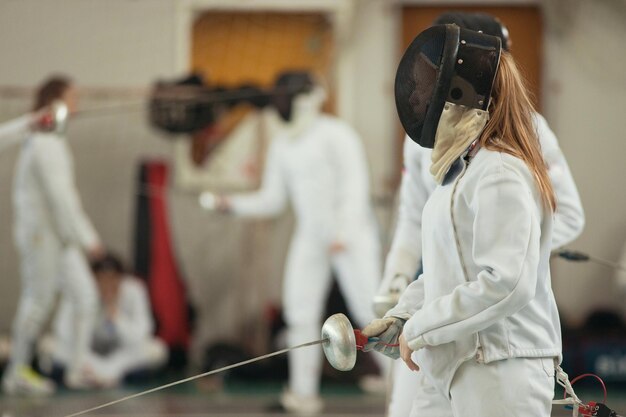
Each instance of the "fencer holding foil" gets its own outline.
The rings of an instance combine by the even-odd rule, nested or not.
[[[262,186],[258,192],[228,196],[202,195],[200,202],[207,208],[229,211],[238,216],[272,216],[282,212],[290,199],[297,222],[286,263],[283,296],[285,315],[289,328],[289,344],[295,345],[313,338],[319,327],[326,295],[330,285],[330,269],[334,269],[350,310],[360,325],[368,323],[373,317],[368,301],[375,294],[380,268],[380,245],[370,200],[366,158],[359,138],[352,128],[340,120],[320,112],[326,93],[311,82],[311,87],[287,102],[291,107],[276,103],[280,116],[289,121],[284,132],[273,140],[269,148]],[[301,398],[317,398],[321,368],[321,358],[318,353],[296,351],[290,354],[290,392]],[[288,74],[283,83],[288,86],[299,81],[298,76]]]
[[[404,169],[400,190],[400,201],[398,219],[393,241],[385,263],[383,278],[374,301],[374,307],[377,315],[381,316],[395,305],[401,293],[416,276],[421,258],[421,243],[422,213],[425,203],[436,187],[436,183],[429,171],[433,151],[419,146],[407,136],[404,141],[403,151]],[[556,196],[557,204],[554,221],[553,240],[553,250],[562,247],[572,242],[581,234],[585,223],[584,211],[576,185],[566,160],[560,148],[556,137],[543,116],[534,112],[533,119],[540,143],[541,149]],[[511,44],[506,27],[495,17],[482,13],[449,12],[443,14],[436,20],[435,24],[455,23],[459,26],[500,37],[502,41],[503,49],[508,50]]]
[[[407,320],[399,337],[401,357],[411,369],[420,369],[414,390],[412,415],[472,415],[499,416],[504,414],[549,416],[554,387],[554,369],[562,354],[558,314],[550,283],[549,260],[552,243],[552,215],[556,202],[533,125],[531,104],[512,58],[506,53],[500,54],[500,39],[459,28],[455,25],[438,25],[423,31],[412,43],[401,60],[396,79],[396,102],[401,121],[410,137],[421,146],[434,147],[431,174],[440,181],[424,208],[422,230],[424,273],[405,290],[397,306],[384,316]],[[487,395],[493,400],[488,403],[474,400]]]
[[[397,304],[401,294],[417,276],[422,254],[422,213],[425,203],[438,185],[429,171],[433,151],[422,147],[406,136],[404,142],[403,151],[404,169],[400,188],[398,221],[390,250],[387,256],[382,281],[374,301],[375,311],[380,317]],[[533,119],[543,154],[557,199],[557,207],[554,218],[553,245],[554,249],[568,244],[579,236],[584,226],[584,214],[578,191],[567,163],[554,134],[543,117],[535,112]],[[419,384],[419,376],[400,361],[394,365],[394,381],[388,409],[388,417],[405,417],[410,414],[415,386]],[[500,37],[504,49],[508,50],[511,43],[505,26],[495,17],[483,13],[449,12],[439,16],[435,23],[454,23],[459,26],[474,30],[481,30],[487,34]]]
[[[84,254],[96,257],[102,252],[100,238],[83,210],[75,183],[72,155],[64,136],[62,118],[75,108],[75,91],[68,79],[56,77],[47,81],[39,90],[36,111],[55,102],[57,111],[46,129],[31,134],[23,144],[16,167],[13,198],[14,210],[14,237],[21,260],[22,289],[17,312],[13,325],[12,352],[8,368],[3,379],[3,389],[9,393],[43,394],[53,391],[53,385],[32,372],[29,367],[32,357],[32,345],[36,340],[42,327],[51,314],[54,300],[58,291],[76,307],[73,355],[74,360],[66,378],[68,385],[74,387],[82,387],[81,362],[88,346],[88,338],[95,313],[96,288]]]

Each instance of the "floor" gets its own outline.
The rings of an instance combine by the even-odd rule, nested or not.
[[[276,408],[276,396],[264,394],[218,394],[204,395],[197,393],[156,393],[87,414],[102,417],[124,416],[143,417],[205,417],[222,416],[227,417],[250,416],[286,416]],[[52,399],[32,399],[4,398],[0,399],[1,417],[64,417],[72,413],[110,401],[130,393],[122,391],[92,394],[61,394]],[[349,395],[345,395],[325,397],[326,405],[323,415],[333,417],[366,416],[382,416],[384,409],[384,398],[380,396]]]
[[[154,393],[87,414],[91,416],[107,417],[244,417],[258,416],[263,417],[286,416],[276,408],[280,387],[276,385],[259,383],[229,387],[223,391],[208,390],[200,384],[192,383],[185,387],[176,387],[162,392]],[[62,417],[141,391],[140,386],[133,389],[78,393],[63,391],[50,398],[36,398],[0,397],[0,417]],[[325,386],[323,391],[326,407],[321,415],[329,417],[383,416],[385,407],[385,395],[364,394],[354,387],[336,386]],[[622,415],[626,415],[626,390],[609,388],[609,405]],[[572,415],[571,411],[566,410],[561,406],[554,406],[552,417],[563,417]],[[591,399],[597,392],[584,391],[578,394],[585,400]]]

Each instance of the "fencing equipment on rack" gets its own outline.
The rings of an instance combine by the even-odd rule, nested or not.
[[[117,385],[130,371],[152,369],[163,364],[167,358],[167,350],[164,343],[153,336],[154,325],[147,292],[143,284],[135,278],[127,276],[121,279],[117,303],[117,312],[113,319],[106,316],[105,311],[101,307],[90,338],[90,347],[84,364],[91,370],[98,380],[110,386]],[[53,355],[55,361],[66,366],[72,362],[71,351],[73,340],[72,328],[75,311],[74,305],[64,299],[54,320],[55,347]]]
[[[289,329],[289,344],[294,345],[315,338],[318,332],[326,298],[331,282],[331,267],[336,273],[340,287],[350,310],[359,325],[366,325],[373,317],[369,303],[376,290],[380,268],[380,244],[370,199],[366,158],[359,138],[351,127],[334,117],[319,114],[323,98],[317,89],[308,94],[301,94],[294,99],[291,121],[284,134],[274,139],[269,147],[262,187],[258,192],[229,197],[233,212],[241,216],[273,216],[282,211],[290,199],[295,213],[297,223],[286,262],[283,301],[285,316]],[[320,350],[290,351],[290,391],[301,397],[313,398],[318,395],[321,364]],[[346,250],[331,254],[331,244],[341,242]]]
[[[69,375],[74,377],[78,373],[87,350],[88,340],[95,314],[96,290],[92,275],[82,250],[91,250],[100,246],[100,239],[83,210],[74,180],[73,161],[69,147],[64,137],[54,132],[38,132],[29,137],[23,145],[16,168],[13,199],[15,216],[14,235],[21,262],[22,289],[16,317],[13,326],[12,355],[4,383],[9,392],[13,371],[29,364],[32,358],[32,346],[51,312],[56,294],[60,291],[75,307],[77,313],[74,318],[75,333],[72,354],[73,361]]]

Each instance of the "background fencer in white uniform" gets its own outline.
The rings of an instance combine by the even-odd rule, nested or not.
[[[404,170],[400,188],[398,221],[391,247],[386,259],[383,277],[376,299],[380,301],[376,313],[382,316],[393,305],[389,301],[394,299],[414,280],[419,269],[422,256],[422,212],[427,200],[438,185],[430,172],[432,150],[418,145],[407,136],[403,146]],[[580,235],[583,229],[585,220],[581,201],[571,172],[555,136],[542,115],[534,113],[534,122],[544,158],[557,200],[552,241],[552,249],[567,245]],[[388,413],[389,417],[401,417],[408,416],[412,405],[413,388],[419,377],[401,362],[396,362],[394,366],[393,375],[394,380]],[[492,28],[502,25],[495,18],[484,14],[474,21],[478,24],[491,20],[493,25],[484,24],[480,27],[485,33],[497,36],[507,31],[494,32]],[[439,23],[451,23],[445,14],[436,21]],[[473,14],[459,12],[453,14],[464,16]],[[455,23],[462,25],[464,20],[454,19]],[[503,47],[508,44],[508,39],[503,37]]]
[[[351,314],[359,325],[364,325],[374,317],[370,303],[378,285],[381,262],[379,235],[370,201],[369,178],[365,153],[358,134],[346,123],[332,116],[320,113],[326,94],[319,86],[312,86],[310,91],[296,95],[291,104],[291,114],[283,132],[271,142],[268,152],[262,186],[256,192],[217,198],[217,206],[239,216],[273,216],[283,212],[289,200],[294,210],[297,224],[292,238],[286,263],[283,290],[283,303],[285,319],[287,323],[289,345],[295,345],[319,338],[324,306],[331,283],[331,268],[335,273]],[[289,352],[289,390],[282,396],[282,405],[288,410],[305,413],[314,413],[320,409],[319,388],[322,361],[321,348],[318,346]],[[383,367],[382,356],[374,355]]]
[[[420,119],[435,126],[431,139],[425,133],[427,128],[407,132],[421,145],[434,148],[430,170],[439,183],[424,206],[422,229],[423,274],[402,293],[398,306],[363,330],[369,336],[378,335],[387,343],[399,337],[401,357],[414,372],[412,377],[394,381],[405,391],[395,395],[411,397],[412,415],[463,416],[549,416],[554,387],[554,362],[561,358],[561,342],[558,314],[550,282],[549,259],[554,240],[552,235],[553,219],[552,212],[556,200],[536,137],[537,123],[530,111],[531,107],[511,56],[503,52],[493,92],[494,102],[491,107],[475,98],[476,107],[448,102],[456,97],[443,88],[445,101],[434,122],[427,117]],[[460,35],[446,37],[446,42],[455,42],[464,57],[471,56],[472,50],[486,58],[461,60],[442,54],[444,60],[457,63],[452,74],[436,62],[420,68],[438,68],[436,77],[402,85],[433,85],[458,74],[486,73],[492,66],[478,68],[461,66],[498,58],[471,45],[496,44],[497,39],[463,30]],[[455,26],[436,26],[425,36],[419,35],[412,45],[427,53],[419,55],[410,47],[400,65],[413,68],[413,61],[404,62],[407,56],[428,56],[428,42],[420,46],[428,36],[445,36],[459,28]],[[487,90],[474,94],[468,89],[460,97],[489,97]],[[417,107],[406,106],[408,115]],[[442,98],[433,94],[432,104]],[[508,117],[505,109],[519,118]]]
[[[21,262],[21,295],[13,325],[11,357],[3,379],[3,389],[8,393],[46,394],[54,390],[53,384],[34,373],[29,367],[34,354],[32,348],[44,324],[50,317],[55,297],[59,293],[75,306],[74,329],[72,352],[73,361],[66,378],[67,386],[79,388],[84,386],[82,362],[86,353],[97,301],[95,284],[85,256],[98,257],[102,252],[100,240],[93,226],[83,210],[75,183],[72,156],[61,125],[51,126],[54,130],[34,132],[23,143],[15,171],[13,195],[14,213],[14,236]],[[38,92],[35,111],[50,105],[57,100],[62,100],[71,113],[75,108],[76,94],[69,79],[57,77],[46,81]]]
[[[126,375],[134,371],[151,370],[163,365],[167,359],[167,349],[164,343],[153,335],[154,325],[147,291],[144,284],[138,279],[125,273],[121,261],[114,256],[108,255],[91,264],[98,286],[99,300],[97,317],[90,340],[90,347],[84,365],[102,387],[112,387],[118,385]],[[65,368],[72,363],[71,348],[73,341],[73,322],[76,310],[74,304],[65,299],[61,303],[53,324],[54,334],[54,348],[52,354],[54,362]]]
[[[35,114],[26,114],[11,120],[0,123],[0,151],[10,147],[12,145],[24,140],[33,127],[37,118]]]

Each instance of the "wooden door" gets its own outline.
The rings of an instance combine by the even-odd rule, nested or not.
[[[207,12],[197,18],[193,25],[192,40],[191,69],[202,73],[210,82],[231,86],[246,82],[254,83],[267,88],[272,85],[277,74],[288,69],[308,70],[330,81],[333,40],[332,26],[327,15],[319,13],[293,13],[261,12],[251,13],[229,12]],[[333,93],[329,91],[329,106],[332,111]]]

